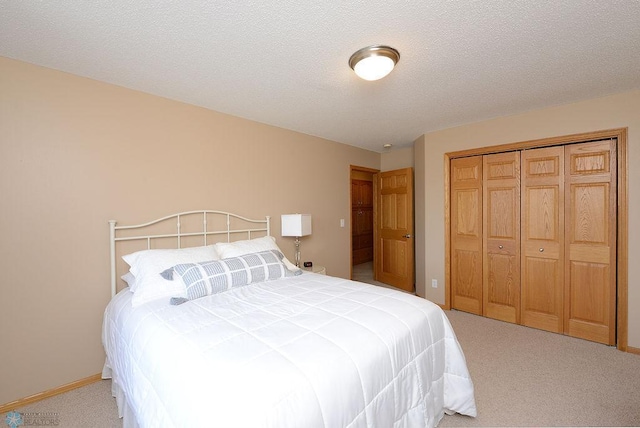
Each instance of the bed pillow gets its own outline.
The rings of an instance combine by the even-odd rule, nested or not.
[[[270,250],[228,258],[204,262],[179,264],[163,272],[162,277],[171,278],[172,282],[179,283],[183,289],[183,293],[172,297],[169,303],[176,305],[202,297],[227,291],[231,289],[247,285],[301,274],[301,271],[293,272],[286,268],[282,261],[284,257],[281,252],[274,250]]]
[[[129,271],[127,273],[121,276],[121,278],[127,285],[130,289],[130,290],[135,287],[135,282],[136,280],[134,275]]]
[[[300,270],[283,255],[283,253],[276,243],[274,236],[266,236],[264,237],[227,243],[221,242],[215,244],[216,250],[220,258],[221,259],[240,256],[242,255],[270,250],[274,250],[280,252],[283,256],[282,261],[288,269],[295,272]]]
[[[165,270],[177,264],[184,263],[194,263],[203,261],[219,259],[214,245],[176,249],[158,249],[144,250],[123,256],[123,260],[130,265],[130,272],[135,278],[135,283],[129,288],[133,293],[132,302],[133,306],[138,306],[147,302],[163,298],[169,298],[175,296],[180,290],[175,283],[162,278],[159,274]]]

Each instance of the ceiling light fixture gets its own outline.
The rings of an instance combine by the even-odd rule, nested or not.
[[[399,60],[400,56],[399,52],[395,49],[388,46],[380,45],[375,45],[363,48],[355,52],[349,59],[349,65],[355,72],[358,76],[365,80],[372,81],[383,78],[391,72]]]

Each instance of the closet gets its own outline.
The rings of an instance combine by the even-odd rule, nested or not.
[[[597,141],[454,158],[450,161],[450,262],[451,306],[456,309],[496,319],[612,345],[616,340],[616,280],[617,188],[616,139]]]
[[[351,178],[351,190],[352,200],[351,204],[352,214],[352,264],[355,265],[371,261],[373,261],[374,244],[373,235],[373,173],[368,173],[359,171],[358,178]]]

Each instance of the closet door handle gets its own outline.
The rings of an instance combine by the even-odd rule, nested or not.
[[[539,251],[539,252],[543,253],[541,252],[544,252],[544,248],[540,248]]]
[[[405,238],[411,238],[411,235],[409,234],[404,235]]]
[[[498,247],[499,249],[503,249],[504,248],[503,245],[499,245]]]

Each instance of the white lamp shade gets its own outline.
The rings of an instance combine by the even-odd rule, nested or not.
[[[289,214],[281,216],[281,235],[284,236],[300,237],[304,236],[311,235],[312,229],[311,214]]]

